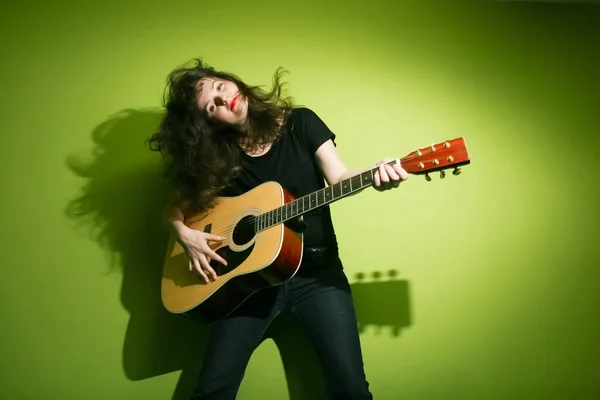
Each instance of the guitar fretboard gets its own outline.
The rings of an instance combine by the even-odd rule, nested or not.
[[[256,216],[255,225],[255,231],[258,232],[300,216],[319,207],[329,204],[342,198],[362,190],[367,187],[373,184],[374,176],[378,169],[377,167],[337,183],[304,196],[275,209]],[[391,161],[387,165],[393,165],[397,161]]]

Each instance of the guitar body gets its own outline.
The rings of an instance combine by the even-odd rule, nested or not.
[[[302,259],[303,247],[302,233],[293,230],[285,224],[277,224],[255,233],[253,221],[256,216],[284,205],[294,200],[293,196],[275,182],[267,182],[240,196],[218,198],[214,207],[207,212],[186,219],[185,224],[190,228],[226,237],[223,242],[209,242],[212,248],[227,261],[227,266],[213,260],[209,260],[218,277],[214,282],[207,283],[195,272],[189,270],[188,257],[180,244],[172,238],[168,245],[162,276],[161,295],[164,307],[171,313],[182,314],[204,323],[213,323],[229,315],[254,293],[261,289],[281,284],[293,277],[299,268]]]

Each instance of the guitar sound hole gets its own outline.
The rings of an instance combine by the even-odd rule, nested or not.
[[[234,229],[232,236],[232,240],[236,245],[241,246],[249,242],[254,238],[255,234],[254,228],[255,218],[254,216],[246,216],[240,220]]]

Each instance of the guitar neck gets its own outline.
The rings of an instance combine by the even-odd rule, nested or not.
[[[375,167],[323,189],[313,192],[275,209],[256,216],[255,223],[255,231],[258,232],[300,216],[308,212],[360,191],[373,184],[375,174],[380,167]],[[410,174],[419,175],[425,175],[427,180],[431,181],[429,173],[440,172],[440,178],[444,178],[446,169],[454,168],[453,175],[458,175],[460,171],[459,166],[470,164],[470,157],[463,138],[459,137],[415,150],[399,160],[393,160],[386,164],[390,166],[400,161],[403,169]]]
[[[256,216],[255,227],[256,231],[262,231],[276,225],[298,217],[310,211],[326,205],[358,192],[373,184],[374,176],[379,167],[376,167],[339,182],[335,184],[311,193],[275,209]],[[392,165],[398,161],[394,160],[386,164]]]

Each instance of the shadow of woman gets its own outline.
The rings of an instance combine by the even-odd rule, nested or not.
[[[124,110],[112,116],[94,130],[92,136],[94,147],[90,153],[72,155],[67,160],[67,165],[72,172],[85,180],[80,193],[66,208],[67,216],[75,221],[81,229],[103,248],[109,256],[109,273],[122,272],[121,301],[130,316],[122,351],[122,365],[126,378],[137,381],[176,371],[182,371],[174,398],[184,398],[189,391],[202,360],[203,344],[206,340],[207,328],[182,317],[170,314],[162,306],[160,296],[160,286],[164,253],[168,239],[160,220],[161,211],[173,193],[162,177],[162,167],[159,154],[149,151],[144,142],[157,128],[163,113],[156,110]]]
[[[134,382],[173,372],[181,371],[172,399],[181,400],[189,397],[200,369],[209,327],[167,312],[161,304],[160,289],[163,262],[168,238],[160,220],[161,211],[173,194],[163,178],[160,155],[149,150],[144,141],[157,129],[163,113],[156,110],[123,110],[110,118],[95,129],[92,135],[94,146],[91,152],[73,155],[66,160],[69,169],[84,180],[81,192],[67,207],[66,214],[109,254],[109,272],[122,273],[121,302],[130,315],[122,350],[122,364],[125,376]],[[315,352],[293,318],[285,316],[275,322],[266,336],[275,342],[282,357],[291,400],[317,399],[324,395],[323,379]],[[358,319],[361,326],[389,326],[399,330],[411,324],[408,314],[408,292],[406,282],[397,280],[388,282],[377,281],[353,285],[356,299]],[[387,308],[381,308],[381,293],[386,293]]]

